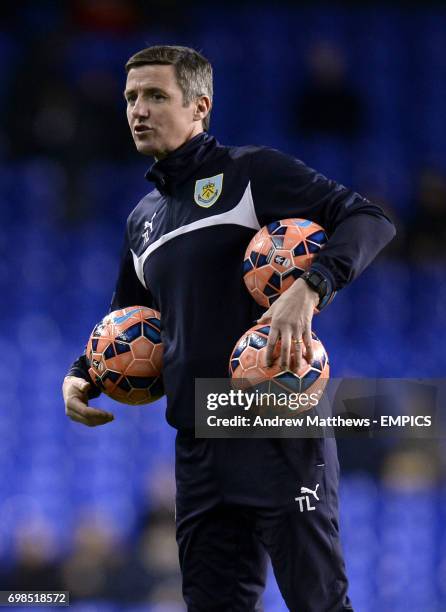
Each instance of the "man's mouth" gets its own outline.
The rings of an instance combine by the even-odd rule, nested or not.
[[[139,124],[134,126],[134,131],[137,135],[138,134],[152,130],[153,129],[148,127],[148,126],[141,124]]]

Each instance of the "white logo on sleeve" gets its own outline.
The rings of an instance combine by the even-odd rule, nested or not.
[[[320,501],[320,500],[317,494],[317,491],[319,487],[319,484],[317,484],[314,490],[304,486],[301,486],[300,493],[301,491],[301,496],[294,498],[299,504],[299,511],[301,512],[308,511],[312,511],[316,509],[316,507],[311,505],[312,499],[311,501],[309,495],[312,495],[316,501]]]
[[[150,221],[145,221],[144,226],[144,230],[145,230],[142,235],[143,239],[144,239],[143,246],[145,246],[149,240],[151,234],[153,230],[153,225],[154,219],[157,213],[157,211],[155,211]]]

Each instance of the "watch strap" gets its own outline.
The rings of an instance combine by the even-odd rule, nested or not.
[[[320,311],[332,301],[336,293],[333,289],[333,286],[330,278],[324,275],[320,270],[311,268],[300,276],[308,285],[313,290],[319,295],[319,302],[316,307],[317,311]]]

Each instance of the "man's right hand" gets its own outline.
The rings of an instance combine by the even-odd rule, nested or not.
[[[88,407],[88,390],[91,384],[81,378],[73,376],[67,376],[64,380],[62,389],[64,398],[66,415],[72,420],[83,424],[92,427],[105,424],[114,420],[113,414],[101,410]]]

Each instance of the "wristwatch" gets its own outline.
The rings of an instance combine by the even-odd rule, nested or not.
[[[300,278],[304,280],[310,288],[316,292],[319,296],[319,302],[316,308],[319,311],[330,302],[334,294],[331,289],[331,284],[323,274],[316,270],[310,270],[303,273]]]

